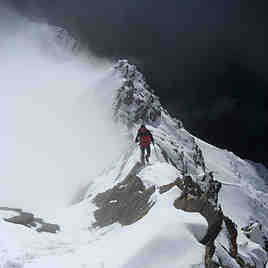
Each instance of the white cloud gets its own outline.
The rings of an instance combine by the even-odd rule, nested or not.
[[[116,158],[123,146],[122,135],[111,119],[111,112],[112,94],[119,85],[119,81],[114,78],[111,72],[111,64],[97,59],[84,53],[74,55],[67,43],[57,41],[54,27],[43,24],[32,23],[17,15],[9,13],[8,17],[1,16],[0,32],[1,36],[0,43],[0,127],[0,177],[1,181],[0,194],[0,205],[14,206],[34,209],[49,208],[66,205],[76,190],[83,182],[88,181]]]

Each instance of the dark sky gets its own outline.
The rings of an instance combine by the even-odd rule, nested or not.
[[[183,120],[185,125],[191,132],[213,144],[232,150],[241,157],[264,163],[268,166],[268,157],[266,153],[268,146],[267,131],[268,127],[268,39],[267,35],[268,23],[268,1],[234,0],[217,1],[213,0],[189,0],[185,1],[171,0],[164,1],[148,0],[131,1],[125,0],[8,0],[20,11],[30,16],[47,18],[50,22],[66,28],[82,41],[90,46],[91,50],[99,55],[114,58],[126,57],[138,65],[146,76],[150,84],[161,98],[162,103],[166,106],[173,115]]]

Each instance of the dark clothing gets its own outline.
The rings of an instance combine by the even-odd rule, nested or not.
[[[144,127],[141,127],[138,131],[138,132],[135,140],[137,144],[139,142],[140,147],[141,151],[141,163],[144,164],[146,159],[147,162],[149,162],[149,158],[151,153],[150,143],[153,143],[154,145],[154,140],[152,135],[150,131]],[[145,150],[146,152],[146,157],[145,154]]]
[[[142,162],[144,165],[145,160],[144,162],[144,157],[148,163],[151,152],[150,143],[148,146],[144,147],[145,146],[140,146],[141,152],[141,164]],[[145,150],[146,152],[146,157],[145,154]]]

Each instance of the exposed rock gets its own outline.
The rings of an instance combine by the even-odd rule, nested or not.
[[[179,176],[174,182],[169,184],[160,186],[159,189],[159,193],[162,194],[168,191],[174,187],[175,186],[177,186],[182,192],[184,189],[184,185],[183,181]]]
[[[202,198],[207,200],[212,204],[216,206],[218,202],[218,195],[220,190],[222,186],[221,182],[218,181],[214,179],[212,171],[208,173],[205,173],[201,180],[198,180],[197,184],[199,185],[202,193]]]
[[[5,219],[5,221],[16,224],[24,225],[28,227],[30,227],[32,222],[34,221],[34,215],[30,213],[22,212],[19,216],[15,216],[7,219]]]
[[[199,165],[202,168],[205,173],[206,167],[205,162],[202,151],[196,143],[194,139],[193,140],[193,153],[194,151],[193,158],[194,162],[196,166],[196,169]]]
[[[124,180],[105,192],[98,194],[94,199],[94,203],[98,208],[94,213],[96,221],[94,226],[103,227],[117,222],[123,225],[128,225],[133,223],[145,216],[154,204],[150,199],[152,195],[155,191],[155,187],[153,186],[147,189],[144,185],[141,179],[140,179],[133,170],[126,176]],[[137,164],[133,169],[137,171],[139,164]]]
[[[237,241],[237,236],[238,234],[236,226],[234,222],[229,218],[225,216],[224,217],[224,221],[228,231],[228,236],[230,244],[229,246],[230,254],[232,257],[236,259],[237,257],[238,252]]]
[[[41,227],[37,229],[37,232],[41,232],[54,233],[54,234],[58,232],[59,230],[60,232],[60,228],[59,225],[56,224],[42,223]]]
[[[204,238],[200,242],[206,246],[206,249],[204,261],[206,268],[213,267],[223,267],[232,268],[220,262],[222,255],[218,256],[219,253],[225,252],[225,259],[229,258],[234,264],[238,265],[242,268],[251,268],[262,267],[258,265],[253,266],[245,260],[243,258],[238,252],[237,237],[238,234],[236,224],[228,217],[223,214],[221,207],[217,205],[218,195],[222,185],[216,180],[213,179],[213,174],[209,173],[204,175],[204,177],[201,183],[193,181],[193,179],[189,176],[183,176],[183,183],[179,184],[175,182],[169,185],[165,185],[162,189],[162,191],[170,189],[175,185],[176,185],[183,191],[181,196],[175,200],[174,205],[177,209],[181,209],[188,212],[198,212],[208,221],[208,230]],[[259,241],[255,241],[264,246],[268,244],[267,239],[263,232],[261,224],[253,223],[242,230],[252,239],[255,240],[263,239],[262,243]],[[223,230],[229,243],[226,247],[220,244],[216,246],[222,247],[221,251],[216,250],[215,242],[217,238]],[[257,260],[252,259],[253,263]]]
[[[44,222],[44,220],[40,218],[35,218],[35,223],[37,223],[41,225],[40,227],[36,229],[37,232],[41,232],[54,233],[54,234],[58,232],[59,230],[60,232],[60,226],[56,224],[53,224]]]
[[[174,187],[175,185],[176,187],[176,182],[175,182],[165,185],[159,187],[159,193],[162,194],[168,191]]]
[[[182,174],[183,176],[187,174],[188,172],[188,165],[186,159],[185,161],[185,156],[183,151],[181,151],[178,156],[178,159],[181,164],[182,170]]]
[[[207,220],[208,224],[208,231],[206,235],[202,240],[201,243],[206,244],[211,243],[209,242],[214,241],[221,229],[223,219],[223,215],[222,211],[209,202],[210,201],[201,194],[202,192],[200,186],[195,182],[194,182],[190,176],[184,176],[183,184],[181,183],[177,183],[181,180],[176,180],[174,183],[183,191],[182,195],[174,201],[174,205],[177,209],[181,209],[188,212],[198,212]]]
[[[219,265],[215,262],[212,259],[215,252],[215,246],[214,242],[220,232],[222,228],[223,216],[221,210],[217,210],[214,206],[205,199],[197,198],[194,195],[186,193],[188,194],[182,194],[182,196],[175,200],[174,205],[177,209],[181,209],[188,212],[198,212],[207,220],[208,224],[208,229],[207,233],[204,238],[199,242],[206,245],[205,262],[205,268],[214,267],[219,267]]]
[[[256,243],[260,244],[265,251],[268,252],[268,230],[265,228],[264,228],[262,224],[256,221],[252,220],[249,224],[248,226],[242,228],[243,233],[251,240]]]
[[[61,230],[60,229],[60,225],[54,224],[46,223],[43,219],[34,217],[34,214],[24,212],[20,209],[10,208],[4,207],[0,207],[0,210],[17,212],[20,215],[9,218],[4,219],[5,221],[10,223],[17,224],[25,226],[29,228],[33,228],[38,232],[56,233]]]
[[[220,267],[220,264],[213,260],[213,258],[215,251],[215,241],[217,237],[221,231],[224,218],[221,208],[218,208],[214,199],[218,199],[219,187],[214,191],[215,187],[217,181],[210,179],[207,183],[205,188],[204,181],[201,185],[197,182],[193,181],[192,177],[186,174],[183,178],[183,183],[177,179],[174,183],[164,186],[166,187],[162,190],[166,190],[174,185],[176,185],[183,191],[181,196],[175,200],[174,205],[177,209],[181,209],[188,212],[198,212],[205,218],[208,223],[208,230],[204,238],[199,242],[206,246],[205,258],[204,259],[205,267],[208,268]],[[211,192],[213,192],[214,197],[211,201]]]
[[[215,251],[215,247],[214,243],[210,243],[212,244],[207,244],[205,252],[205,267],[208,268],[219,268],[220,266],[220,264],[219,264],[212,259],[214,255]]]
[[[209,218],[205,218],[210,222],[206,236],[202,239],[201,243],[205,245],[214,245],[214,241],[215,241],[218,235],[222,229],[223,218],[223,214],[219,212],[216,212],[214,216],[214,220],[213,222],[209,216]],[[204,212],[203,214],[200,215],[204,215]]]
[[[115,65],[115,69],[120,75],[124,80],[122,87],[118,90],[117,95],[115,99],[114,106],[114,115],[116,119],[124,123],[130,127],[134,124],[140,121],[150,124],[157,125],[161,117],[162,109],[159,98],[155,96],[149,86],[146,82],[142,74],[137,70],[136,66],[129,64],[127,60],[121,60]]]
[[[190,194],[199,198],[201,197],[202,191],[198,183],[194,182],[190,175],[184,176],[184,180],[183,178],[184,183],[184,187],[183,191],[187,198],[188,193],[189,194]]]

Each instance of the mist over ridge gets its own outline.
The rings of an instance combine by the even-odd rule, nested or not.
[[[79,186],[97,175],[103,168],[116,159],[124,146],[124,138],[111,119],[111,113],[113,93],[120,85],[118,80],[113,77],[110,62],[98,59],[84,51],[74,52],[70,43],[72,39],[68,36],[62,40],[58,39],[57,28],[44,23],[36,23],[24,18],[7,8],[2,8],[0,12],[1,17],[0,30],[1,34],[0,47],[1,68],[0,77],[1,82],[0,95],[0,116],[1,132],[0,141],[1,151],[0,155],[1,163],[0,175],[1,179],[0,202],[2,206],[12,206],[33,209],[48,209],[66,206]]]

